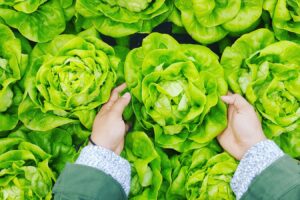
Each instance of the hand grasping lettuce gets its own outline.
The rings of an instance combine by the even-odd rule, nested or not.
[[[183,26],[191,37],[197,41],[204,44],[208,44],[216,42],[220,40],[230,33],[235,35],[243,33],[255,28],[258,25],[262,11],[263,1],[261,0],[252,1],[244,0],[229,0],[225,1],[207,0],[175,0],[175,4],[176,8],[170,17],[170,18],[177,26]]]
[[[259,29],[243,36],[236,41],[232,46],[226,48],[222,56],[221,63],[224,67],[225,71],[225,75],[232,90],[237,93],[244,94],[249,101],[257,110],[261,116],[264,130],[267,137],[272,138],[276,137],[284,133],[291,133],[298,129],[300,125],[300,95],[299,91],[300,85],[300,45],[289,41],[284,41],[276,42],[273,33],[266,29]],[[295,143],[294,136],[290,134],[291,143]],[[285,138],[283,141],[287,141]]]
[[[91,129],[96,113],[96,109],[109,99],[110,92],[114,85],[116,80],[116,69],[120,60],[115,56],[113,48],[102,41],[94,29],[90,29],[77,35],[62,35],[58,36],[48,43],[43,43],[36,45],[31,55],[31,61],[30,68],[26,77],[26,90],[28,94],[19,107],[19,117],[26,127],[32,130],[42,131],[46,131],[62,125],[73,123],[80,123],[88,129]]]
[[[0,1],[0,19],[2,18],[8,25],[19,30],[21,34],[31,41],[40,42],[46,42],[52,40],[56,36],[63,32],[66,25],[66,21],[70,19],[74,15],[73,0],[43,0],[27,1],[29,0],[21,1],[14,0],[10,1]]]
[[[125,62],[125,77],[127,86],[132,94],[132,104],[136,117],[145,129],[154,129],[155,141],[159,146],[166,148],[171,148],[181,152],[200,147],[211,141],[215,137],[222,132],[226,125],[226,106],[221,101],[219,97],[227,93],[227,85],[223,77],[223,70],[218,61],[218,57],[210,50],[204,46],[194,45],[180,44],[170,36],[157,33],[153,33],[144,39],[142,46],[131,51],[128,55]]]
[[[83,18],[79,17],[78,21],[82,21],[78,24],[84,28],[87,28],[92,26],[96,28],[100,33],[113,37],[121,37],[136,33],[137,32],[147,33],[151,32],[153,28],[163,22],[167,18],[171,11],[173,6],[172,0],[104,0],[76,0],[76,10]]]
[[[22,46],[21,41],[15,37],[13,32],[6,26],[0,23],[0,87],[0,133],[6,131],[11,130],[15,128],[18,122],[18,117],[17,113],[18,107],[22,99],[23,93],[21,89],[18,81],[22,78],[26,70],[28,62],[28,54]]]

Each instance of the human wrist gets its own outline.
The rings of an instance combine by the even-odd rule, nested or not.
[[[101,147],[109,150],[113,152],[118,155],[119,155],[121,154],[117,151],[117,147],[112,146],[114,145],[109,144],[109,142],[105,142],[105,140],[96,140],[92,138],[92,134],[91,136],[90,134],[89,141],[88,145],[96,146],[100,146]]]

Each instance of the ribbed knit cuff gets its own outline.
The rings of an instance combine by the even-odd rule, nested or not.
[[[236,199],[239,200],[248,189],[253,179],[274,162],[285,154],[283,152],[272,140],[264,140],[251,147],[246,153],[243,157],[239,164],[237,169],[231,181],[230,185],[236,196]]]
[[[130,165],[128,161],[122,158],[113,152],[107,149],[100,146],[95,146],[89,145],[85,147],[84,147],[75,163],[76,164],[84,165],[96,168],[111,176],[118,182],[119,182],[122,187],[127,195],[128,196],[130,190],[130,186],[131,170]]]

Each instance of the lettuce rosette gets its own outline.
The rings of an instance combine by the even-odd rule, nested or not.
[[[20,39],[16,38],[13,32],[7,26],[0,23],[0,62],[0,126],[0,133],[14,129],[19,121],[18,116],[18,107],[22,99],[23,93],[20,86],[19,81],[23,76],[26,70],[28,62],[28,51],[23,47]]]
[[[216,42],[222,39],[229,33],[235,35],[243,33],[255,28],[259,24],[261,13],[262,15],[263,0],[252,1],[242,0],[214,1],[216,0],[175,0],[175,4],[176,8],[170,16],[170,20],[178,26],[183,26],[192,38],[197,41],[204,44],[208,44]]]
[[[237,167],[237,163],[233,157],[226,153],[219,154],[215,151],[213,149],[204,147],[191,152],[186,152],[180,155],[174,156],[171,159],[172,170],[171,171],[172,182],[166,194],[166,199],[185,199],[196,200],[223,199],[234,200],[235,198],[230,186],[231,179]]]
[[[263,127],[266,135],[270,138],[274,138],[284,133],[292,132],[299,129],[300,123],[300,73],[300,45],[290,41],[282,41],[276,42],[273,33],[266,29],[259,29],[241,37],[230,47],[226,48],[222,56],[221,63],[225,70],[225,75],[232,90],[237,93],[243,94],[256,109],[262,118]]]
[[[162,183],[161,166],[161,160],[159,155],[153,143],[149,137],[143,132],[136,131],[127,134],[125,141],[125,146],[122,156],[126,158],[131,164],[132,171],[131,172],[131,186],[130,190],[129,199],[134,200],[139,200],[158,199],[158,193]]]
[[[272,26],[275,33],[276,38],[280,40],[288,40],[292,41],[297,42],[299,43],[300,39],[300,2],[296,0],[265,0],[264,3],[264,9],[268,11],[272,20]]]
[[[138,32],[147,33],[151,32],[154,27],[165,21],[165,20],[169,15],[172,9],[173,5],[172,0],[114,0],[110,1],[106,0],[76,0],[76,10],[80,15],[77,20],[80,27],[87,28],[93,26],[100,32],[105,35],[118,38],[119,37],[127,36]]]
[[[206,144],[223,131],[227,124],[226,107],[219,97],[227,93],[227,85],[224,79],[223,70],[218,61],[218,56],[206,47],[197,45],[180,44],[170,36],[163,34],[153,33],[146,37],[143,41],[142,47],[134,49],[128,53],[125,63],[125,78],[127,86],[132,94],[132,105],[136,118],[145,129],[154,129],[155,141],[159,146],[166,148],[171,148],[181,152],[202,146]]]
[[[0,144],[1,148],[0,153],[0,180],[1,178],[0,187],[0,199],[8,200],[11,199],[29,199],[38,200],[42,199],[51,200],[51,192],[55,175],[49,167],[49,160],[51,156],[44,151],[40,147],[20,138],[4,138],[0,140]]]
[[[20,33],[28,39],[35,42],[46,42],[52,40],[56,36],[63,32],[66,26],[66,21],[70,19],[74,14],[73,0],[44,0],[36,1],[12,0],[10,1],[0,1],[0,19],[2,18],[6,24],[16,29],[18,29]]]
[[[77,153],[72,143],[72,138],[70,133],[67,128],[58,128],[45,132],[31,131],[22,126],[15,131],[10,133],[9,137],[0,139],[0,180],[0,199],[6,200],[15,199],[30,199],[37,200],[46,199],[50,200],[52,188],[57,177],[67,162],[73,162]]]
[[[86,129],[91,129],[97,110],[97,109],[109,99],[111,90],[115,86],[116,78],[116,70],[120,59],[116,57],[113,48],[101,40],[94,29],[90,29],[75,35],[62,35],[58,36],[48,43],[41,43],[36,45],[32,52],[31,57],[30,69],[26,75],[26,82],[25,86],[27,95],[22,102],[19,108],[19,117],[26,127],[32,130],[45,131],[67,124],[80,122]]]

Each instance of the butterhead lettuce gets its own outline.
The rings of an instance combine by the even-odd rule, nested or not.
[[[295,130],[299,130],[300,122],[300,95],[299,91],[300,85],[300,45],[290,41],[282,41],[276,42],[273,33],[266,29],[259,29],[241,37],[230,47],[226,48],[222,56],[221,63],[225,70],[225,75],[232,90],[237,93],[243,94],[256,109],[262,118],[262,122],[265,133],[270,139],[286,133],[292,134]],[[292,135],[287,137],[294,138]],[[294,143],[297,141],[290,141]]]
[[[22,99],[23,93],[21,87],[20,89],[19,81],[23,76],[26,70],[28,63],[28,52],[26,52],[22,46],[21,41],[15,37],[14,33],[5,25],[0,23],[0,103],[0,132],[8,131],[14,129],[19,121],[18,116],[18,107]]]
[[[19,32],[28,39],[35,42],[47,42],[51,40],[56,36],[64,31],[66,25],[66,21],[70,19],[74,14],[73,0],[41,0],[27,1],[12,0],[10,1],[0,1],[0,19],[2,18],[6,24],[14,28],[18,29]]]
[[[296,0],[265,0],[264,3],[264,9],[268,11],[271,17],[272,21],[272,26],[275,33],[276,38],[280,40],[288,40],[292,41],[297,42],[299,43],[300,39],[300,2]]]
[[[262,13],[263,0],[250,1],[246,0],[229,0],[225,1],[209,0],[175,0],[175,5],[178,10],[174,10],[170,18],[177,26],[183,26],[191,37],[197,41],[204,44],[208,44],[216,42],[220,40],[230,33],[235,35],[243,33],[255,28],[258,24]]]
[[[162,182],[161,167],[161,159],[153,143],[149,137],[143,132],[136,131],[127,134],[125,141],[125,146],[124,150],[122,154],[131,164],[131,172],[132,176],[131,181],[131,185],[129,197],[132,200],[136,200],[157,199],[159,190],[161,186]]]
[[[153,28],[163,22],[167,18],[171,11],[173,6],[172,0],[76,0],[76,11],[83,17],[78,19],[81,27],[85,28],[93,26],[100,32],[105,35],[113,37],[121,37],[133,34],[139,32],[147,33],[151,32]]]
[[[226,126],[227,121],[226,112],[226,107],[219,97],[227,93],[227,85],[223,77],[223,70],[218,61],[218,56],[206,47],[198,45],[179,44],[175,39],[168,35],[156,33],[152,33],[144,39],[141,47],[131,50],[127,56],[125,63],[125,78],[127,86],[132,94],[132,106],[136,117],[145,129],[154,130],[155,138],[155,142],[160,146],[164,148],[171,148],[181,152],[202,146],[209,142],[220,133],[221,133]]]
[[[72,123],[81,123],[86,129],[91,129],[94,118],[98,108],[108,100],[112,89],[115,85],[116,79],[116,71],[119,61],[114,52],[113,48],[101,40],[94,29],[90,29],[75,35],[62,35],[58,36],[48,43],[38,43],[32,51],[30,67],[26,76],[26,82],[25,86],[27,95],[22,102],[19,108],[19,117],[26,127],[32,130],[41,131],[47,131],[59,126]]]

